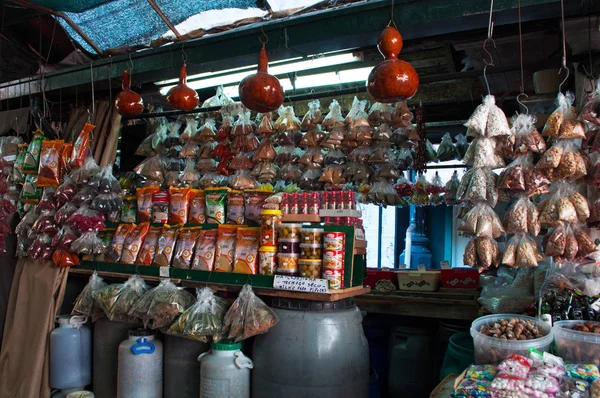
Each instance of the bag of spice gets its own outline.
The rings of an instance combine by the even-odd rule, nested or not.
[[[123,253],[120,262],[126,264],[132,264],[136,263],[137,258],[145,238],[148,233],[150,226],[150,224],[146,222],[136,225],[130,232],[125,239],[123,246]]]
[[[193,193],[189,187],[184,187],[180,188],[174,187],[170,187],[169,190],[170,210],[169,215],[169,224],[183,224],[187,223],[191,197]]]
[[[231,306],[225,315],[223,322],[223,334],[228,336],[228,339],[232,339],[238,342],[259,334],[265,333],[279,321],[279,319],[273,310],[254,294],[250,285],[244,285],[241,290],[238,297]]]
[[[51,187],[58,187],[62,180],[62,170],[60,166],[60,158],[64,142],[61,140],[54,140],[52,141],[43,141],[42,143],[39,164],[37,186],[42,187],[48,186]]]
[[[107,285],[95,270],[90,277],[88,283],[77,297],[72,311],[70,315],[82,315],[90,317],[94,320],[98,319],[102,313],[102,309],[98,306],[93,297],[95,292],[106,287]]]
[[[152,265],[159,266],[170,266],[173,255],[174,249],[179,231],[180,227],[179,225],[172,226],[166,223],[162,229],[161,234],[157,242],[156,250]]]
[[[162,227],[151,226],[148,231],[144,239],[139,252],[136,263],[143,265],[152,265],[156,252],[157,244],[162,232]]]
[[[257,265],[260,234],[260,227],[242,227],[237,230],[237,235],[235,244],[234,265],[233,272],[238,273],[253,274],[257,274]]]
[[[235,245],[236,244],[238,225],[227,225],[218,225],[218,235],[216,249],[214,270],[220,272],[232,272],[234,263]]]
[[[70,250],[75,253],[81,255],[85,259],[91,260],[96,256],[105,253],[108,246],[106,242],[100,238],[96,232],[85,232],[70,244]]]
[[[85,160],[92,155],[91,144],[91,134],[95,126],[88,123],[86,123],[83,127],[78,137],[75,142],[73,147],[73,151],[70,160],[70,167],[73,169],[77,169],[83,167]]]
[[[146,186],[148,187],[137,188],[136,192],[137,196],[137,222],[150,222],[152,217],[152,207],[153,201],[152,197],[154,193],[159,191],[161,189],[156,186]]]
[[[189,269],[191,265],[195,247],[200,231],[200,227],[193,227],[189,228],[182,228],[179,233],[177,240],[173,262],[173,267],[185,269]]]
[[[170,326],[176,318],[188,308],[194,301],[194,297],[183,288],[179,288],[168,279],[162,279],[158,286],[150,290],[143,295],[128,312],[129,316],[142,319],[145,328],[156,329]]]
[[[193,262],[192,260],[191,269],[196,270],[213,271],[214,267],[215,256],[218,234],[218,229],[212,229],[210,230],[201,230],[196,242],[196,247]]]
[[[118,226],[114,236],[106,254],[106,261],[116,263],[121,259],[123,251],[125,241],[130,232],[135,228],[135,224],[122,224]]]
[[[195,224],[204,224],[206,221],[206,202],[205,191],[198,189],[191,189],[190,192],[191,197],[190,204],[189,217],[189,222]]]
[[[244,195],[242,191],[231,191],[227,193],[227,223],[241,225],[245,224],[244,209]]]
[[[127,315],[133,306],[144,294],[148,288],[144,280],[139,275],[135,274],[130,277],[125,283],[112,284],[98,290],[93,293],[93,297],[96,303],[104,312],[109,320],[114,321],[140,321]]]
[[[184,311],[178,319],[172,324],[167,333],[179,335],[192,339],[208,343],[210,338],[214,341],[218,341],[222,338],[223,318],[229,306],[225,300],[215,295],[214,291],[208,287],[200,289],[196,289],[196,294],[197,298],[194,304]]]
[[[229,192],[229,188],[205,188],[206,208],[206,215],[207,223],[212,224],[221,224],[225,223],[226,217],[226,203],[227,193]]]

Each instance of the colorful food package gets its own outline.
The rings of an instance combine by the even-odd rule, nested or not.
[[[154,259],[159,238],[162,232],[162,227],[157,227],[151,226],[148,230],[141,247],[138,255],[136,263],[144,265],[151,265]]]
[[[60,165],[60,161],[61,153],[64,141],[60,140],[55,140],[51,141],[43,141],[42,144],[39,164],[37,185],[41,187],[49,186],[52,187],[58,187],[62,180],[62,171]]]
[[[214,270],[218,272],[232,272],[234,263],[235,246],[237,238],[237,231],[239,227],[238,225],[227,225],[218,225],[218,234],[215,258],[215,266]]]
[[[176,225],[172,226],[168,224],[165,224],[161,232],[161,234],[158,240],[155,255],[153,260],[152,265],[159,266],[170,266],[177,238],[181,226]]]
[[[191,189],[190,197],[191,196],[189,213],[188,222],[196,224],[204,224],[206,221],[206,202],[205,191],[198,189]]]
[[[144,295],[148,288],[145,282],[138,274],[133,275],[124,283],[111,284],[104,288],[96,291],[93,296],[96,303],[104,312],[109,320],[114,321],[140,321],[130,317],[129,318],[128,313],[140,297]]]
[[[233,273],[257,274],[258,251],[259,247],[260,231],[260,227],[242,227],[237,229],[237,234],[235,246],[234,265]]]
[[[265,191],[250,191],[244,193],[245,199],[245,206],[244,215],[246,223],[251,224],[259,225],[261,222],[261,214],[266,200],[271,194],[271,192]]]
[[[212,224],[221,224],[225,223],[226,217],[226,213],[227,193],[229,192],[229,188],[205,188],[206,206],[206,217],[207,223]]]
[[[135,228],[135,224],[122,224],[117,227],[117,229],[106,254],[106,261],[116,263],[121,259],[123,252],[124,244],[127,237],[131,231]]]
[[[225,315],[223,322],[223,334],[229,338],[238,342],[256,335],[265,333],[279,321],[279,319],[273,310],[269,307],[258,297],[254,293],[250,285],[244,285],[241,290],[238,297],[234,302]]]
[[[137,220],[137,199],[134,195],[129,197],[123,198],[123,204],[121,208],[120,219],[120,223],[135,223]]]
[[[24,204],[29,203],[38,203],[41,197],[41,189],[37,187],[37,176],[31,174],[26,176],[25,181],[21,190],[20,195],[20,202]]]
[[[28,144],[24,143],[25,144],[19,144],[18,147],[17,157],[13,166],[12,181],[16,184],[23,184],[25,180],[25,175],[23,171],[24,164],[25,158],[27,152]]]
[[[83,127],[78,137],[75,142],[71,156],[69,164],[72,169],[78,169],[83,167],[85,160],[92,155],[91,150],[91,134],[95,126],[88,123],[86,123]]]
[[[537,207],[526,197],[521,197],[509,208],[505,216],[504,223],[506,232],[510,234],[523,233],[528,233],[533,236],[537,236],[541,230],[541,226],[539,220],[539,215]]]
[[[69,251],[62,249],[57,249],[52,255],[52,259],[55,265],[59,267],[70,267],[75,266],[80,264],[80,260],[78,255]]]
[[[41,153],[42,143],[45,138],[42,132],[39,130],[33,133],[33,138],[29,144],[24,158],[23,169],[22,169],[24,174],[35,174],[38,172],[40,155]]]
[[[124,242],[123,247],[123,252],[120,261],[122,263],[128,264],[132,264],[136,263],[137,258],[146,236],[150,227],[150,223],[144,222],[135,226],[127,236]]]
[[[153,194],[161,189],[156,186],[146,186],[148,187],[137,188],[136,192],[137,196],[137,222],[150,222],[152,218],[152,214]]]
[[[191,188],[187,187],[180,188],[174,187],[170,187],[169,190],[170,205],[169,222],[171,224],[183,224],[187,223],[189,210],[190,206],[191,193]]]
[[[191,265],[196,244],[199,235],[201,231],[200,227],[193,227],[189,228],[182,228],[178,235],[172,266],[176,268],[189,269]]]
[[[227,193],[227,223],[241,225],[245,224],[245,216],[244,197],[244,193],[241,191],[231,191]]]
[[[201,230],[197,239],[195,252],[191,267],[191,269],[196,270],[213,271],[214,267],[216,249],[218,234],[218,229],[212,229],[210,230]]]

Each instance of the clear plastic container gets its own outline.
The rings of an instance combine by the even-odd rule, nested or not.
[[[300,239],[300,232],[302,228],[302,224],[298,223],[281,223],[279,231],[279,237],[285,239]]]
[[[592,332],[584,332],[569,329],[575,325],[586,323],[588,321],[576,320],[568,320],[566,321],[560,321],[555,323],[552,329],[554,338],[556,355],[561,356],[566,363],[573,363],[592,364],[600,365],[600,335]],[[596,326],[600,326],[600,322],[591,322]],[[563,327],[568,326],[568,328]]]
[[[494,365],[498,364],[510,354],[517,354],[529,357],[529,348],[533,348],[543,352],[549,350],[553,340],[552,329],[550,325],[539,319],[523,315],[509,314],[495,314],[478,318],[474,320],[471,326],[470,332],[474,342],[475,360],[475,364],[490,364]],[[540,329],[544,337],[538,339],[524,340],[506,340],[487,336],[479,332],[482,326],[497,321],[505,319],[515,318],[534,321]]]
[[[324,229],[320,228],[301,228],[301,243],[306,244],[322,244]]]
[[[299,273],[301,277],[316,279],[321,277],[322,264],[322,260],[299,259]]]
[[[278,239],[278,253],[295,254],[300,254],[300,240],[298,239],[285,239],[282,238]]]
[[[292,254],[278,253],[278,261],[277,274],[288,275],[293,276],[297,276],[299,272],[299,254]]]
[[[300,251],[300,255],[301,259],[308,260],[317,260],[321,261],[323,256],[322,245],[318,244],[299,244]]]

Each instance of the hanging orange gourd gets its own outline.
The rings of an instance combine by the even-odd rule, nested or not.
[[[415,94],[419,85],[419,78],[417,73],[413,67],[408,63],[397,58],[403,46],[402,37],[398,30],[391,26],[387,26],[378,39],[378,48],[385,60],[374,67],[369,75],[367,83],[367,90],[373,99],[381,103],[391,103],[412,98]]]
[[[240,82],[239,89],[239,96],[241,101],[245,107],[251,110],[262,113],[271,112],[277,110],[283,102],[284,98],[284,91],[279,81],[275,76],[268,74],[268,59],[264,43],[259,55],[258,68],[257,73],[246,77]]]
[[[143,112],[144,106],[142,97],[137,93],[131,90],[130,85],[131,87],[130,77],[126,69],[123,73],[122,91],[116,96],[115,103],[115,107],[118,113],[124,116],[138,116]]]
[[[188,86],[186,82],[187,78],[187,67],[185,61],[180,72],[179,83],[168,91],[166,98],[167,101],[173,108],[181,110],[192,110],[198,106],[199,102],[199,98],[196,91]]]

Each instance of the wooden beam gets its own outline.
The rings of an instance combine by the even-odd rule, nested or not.
[[[167,25],[171,31],[175,34],[177,38],[181,37],[181,35],[170,20],[167,17],[156,3],[154,0],[147,0],[154,10]]]

